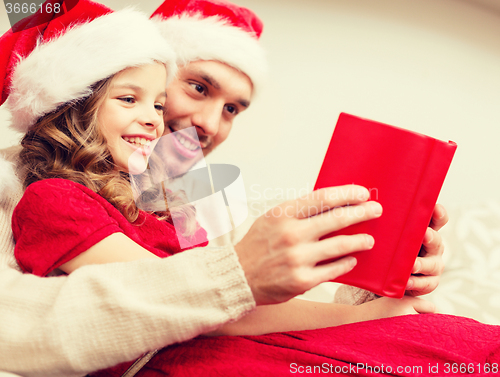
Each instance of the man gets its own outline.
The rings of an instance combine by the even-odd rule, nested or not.
[[[135,358],[145,351],[189,339],[213,329],[229,321],[239,319],[258,305],[283,302],[321,283],[352,269],[353,258],[343,258],[329,265],[316,267],[316,262],[370,247],[369,240],[360,235],[341,241],[334,239],[318,242],[319,236],[349,225],[375,217],[373,203],[366,203],[367,190],[357,187],[343,187],[326,190],[281,206],[319,206],[320,201],[329,208],[357,203],[366,209],[364,218],[356,218],[353,211],[346,211],[342,218],[317,217],[314,223],[298,217],[261,217],[241,242],[234,247],[212,248],[209,253],[202,249],[190,250],[164,260],[89,266],[82,268],[68,276],[45,279],[22,274],[15,268],[10,222],[12,211],[22,192],[13,170],[19,148],[4,151],[5,160],[0,163],[2,175],[1,195],[0,284],[0,364],[3,369],[27,376],[77,376]],[[207,153],[226,139],[237,111],[243,111],[250,101],[255,83],[248,75],[234,69],[234,63],[228,65],[199,57],[185,62],[168,93],[169,97],[167,121],[171,130],[194,125],[204,148]],[[431,232],[434,239],[424,248],[438,260],[442,251],[439,234]],[[438,229],[446,220],[446,213],[434,212]],[[84,7],[93,7],[92,3],[82,0],[72,11],[79,12]]]
[[[262,33],[263,23],[250,11],[229,3],[215,4],[215,1],[193,0],[184,2],[180,8],[175,2],[165,1],[151,16],[160,21],[160,27],[165,37],[178,53],[179,72],[176,79],[169,86],[168,90],[166,122],[166,133],[173,132],[177,135],[181,134],[194,143],[197,138],[205,156],[227,139],[236,115],[248,108],[255,90],[265,74],[265,63],[262,50],[256,41]],[[444,207],[437,205],[433,214],[431,226],[427,231],[423,243],[423,249],[414,266],[413,274],[408,283],[408,294],[416,296],[429,293],[437,287],[444,265],[441,258],[443,247],[440,235],[436,232],[449,220]],[[198,162],[202,155],[196,151],[190,155],[191,150],[179,142],[175,147],[170,148],[164,158],[168,163],[172,176],[181,175]],[[224,14],[226,25],[211,22],[213,18]],[[215,40],[219,42],[217,48],[202,48]],[[236,35],[237,29],[247,32]],[[176,35],[183,35],[183,39],[175,39]],[[343,302],[354,302],[343,297]],[[196,13],[197,17],[191,17],[189,13]],[[257,223],[263,222],[264,218],[260,218]],[[191,135],[195,128],[197,135]]]

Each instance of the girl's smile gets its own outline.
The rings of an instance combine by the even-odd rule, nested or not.
[[[138,134],[134,135],[125,135],[121,137],[130,147],[146,156],[150,155],[157,141],[155,143],[156,138],[150,135],[142,134]]]

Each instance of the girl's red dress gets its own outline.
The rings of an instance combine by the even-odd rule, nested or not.
[[[23,271],[44,276],[77,256],[113,233],[123,233],[138,244],[159,257],[167,257],[181,251],[176,230],[170,222],[160,220],[154,215],[141,211],[137,220],[132,224],[114,207],[105,199],[83,185],[64,179],[47,179],[30,184],[13,214],[12,227],[16,243],[15,256]],[[205,229],[200,228],[189,240],[192,245],[205,246],[207,241]]]

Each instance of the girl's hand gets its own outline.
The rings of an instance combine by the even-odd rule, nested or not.
[[[409,296],[404,296],[403,298],[399,299],[383,297],[357,306],[358,309],[359,321],[363,321],[398,316],[411,314],[428,313],[434,313],[436,310],[434,304],[423,299]]]

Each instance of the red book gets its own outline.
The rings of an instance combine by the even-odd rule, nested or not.
[[[426,230],[430,222],[434,207],[457,146],[454,142],[444,142],[421,134],[343,113],[339,117],[314,189],[326,187],[355,184],[363,186],[370,190],[370,199],[379,202],[383,207],[383,213],[380,218],[356,224],[325,236],[346,235],[365,233],[372,235],[375,240],[375,246],[370,250],[352,254],[357,258],[357,265],[353,270],[334,281],[362,288],[383,296],[399,298],[403,296],[413,265],[421,247]]]

